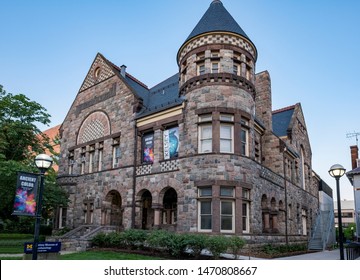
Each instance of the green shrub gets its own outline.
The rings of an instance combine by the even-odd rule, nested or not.
[[[273,255],[291,252],[307,251],[307,245],[305,244],[298,244],[280,245],[267,244],[263,246],[262,251],[266,253],[266,254]]]
[[[203,234],[197,234],[193,233],[195,234],[187,234],[187,248],[191,250],[195,258],[199,258],[201,254],[202,250],[206,248],[208,236]]]
[[[105,239],[107,243],[107,247],[114,248],[122,248],[126,247],[125,240],[124,242],[124,237],[123,233],[113,232],[109,233],[108,232],[106,239]]]
[[[130,230],[125,230],[122,234],[123,241],[125,245],[126,246],[131,249],[134,249],[143,247],[145,242],[147,238],[147,232],[143,230],[137,229],[128,229]]]
[[[168,253],[174,257],[179,258],[183,255],[187,247],[188,243],[188,239],[186,234],[181,234],[169,233],[167,240],[165,242]]]
[[[213,254],[214,259],[219,259],[221,253],[225,253],[230,246],[230,243],[229,238],[228,238],[224,236],[220,235],[218,236],[210,236],[207,241],[206,244],[207,249]]]
[[[229,238],[230,243],[229,246],[229,247],[233,255],[234,255],[234,259],[236,259],[240,252],[240,251],[244,246],[246,242],[245,241],[245,240],[237,236],[233,236]]]
[[[167,245],[167,241],[170,237],[170,233],[168,231],[162,230],[153,230],[155,231],[151,231],[147,238],[146,243],[147,241],[148,246],[153,250],[162,250],[166,249]]]
[[[109,242],[108,236],[104,233],[101,232],[94,236],[91,240],[92,246],[102,247],[106,247],[106,243],[107,245]]]

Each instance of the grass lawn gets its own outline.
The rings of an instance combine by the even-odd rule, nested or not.
[[[60,260],[159,260],[162,258],[151,257],[153,256],[147,256],[136,254],[132,254],[119,252],[105,251],[88,251],[84,252],[74,253],[62,255],[60,256]],[[0,260],[22,260],[22,257],[1,257],[0,255]]]

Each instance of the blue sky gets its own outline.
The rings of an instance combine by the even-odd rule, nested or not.
[[[52,126],[62,123],[80,87],[95,56],[98,52],[117,65],[126,64],[128,72],[150,87],[177,73],[176,55],[179,48],[210,5],[211,0],[155,0],[151,1],[131,0],[60,0],[52,1],[0,0],[1,17],[0,32],[0,82],[8,92],[22,93],[43,105],[52,116]],[[278,109],[300,102],[304,113],[313,153],[313,168],[332,188],[336,181],[328,175],[328,168],[335,163],[341,163],[347,170],[351,170],[350,145],[356,144],[355,138],[347,139],[348,132],[360,132],[360,126],[358,121],[360,85],[359,71],[360,49],[360,0],[250,0],[222,0],[223,4],[255,44],[259,53],[256,71],[268,70],[272,80],[273,109]],[[341,198],[353,199],[352,187],[344,176],[341,180]]]

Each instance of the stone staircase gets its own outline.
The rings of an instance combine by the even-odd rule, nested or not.
[[[91,245],[91,239],[97,234],[101,232],[108,233],[117,231],[119,228],[116,226],[104,226],[86,225],[82,225],[78,227],[61,236],[55,236],[47,239],[47,241],[61,241],[61,251],[86,251]]]

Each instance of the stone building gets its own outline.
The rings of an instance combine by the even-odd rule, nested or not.
[[[312,154],[304,117],[300,103],[272,112],[271,78],[267,71],[256,73],[255,67],[258,54],[255,45],[225,8],[220,0],[214,0],[199,22],[178,50],[177,57],[179,72],[150,89],[126,71],[126,66],[116,66],[101,54],[97,54],[61,127],[61,152],[58,183],[69,193],[70,204],[62,210],[61,220],[71,229],[83,227],[106,227],[154,229],[160,228],[182,232],[199,232],[211,234],[237,234],[255,242],[282,242],[307,241],[319,209],[319,180],[312,175]]]

